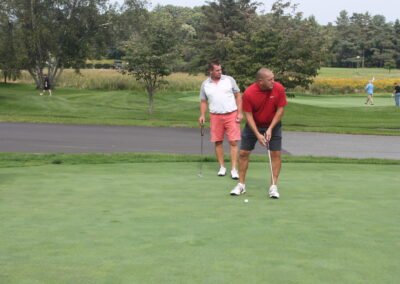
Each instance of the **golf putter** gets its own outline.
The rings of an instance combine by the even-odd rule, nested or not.
[[[201,124],[200,130],[201,138],[201,142],[200,157],[201,155],[200,159],[199,172],[198,176],[201,177],[203,177],[202,171],[203,163],[203,139],[205,131],[205,129],[204,124]]]

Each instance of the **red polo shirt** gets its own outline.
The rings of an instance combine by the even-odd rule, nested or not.
[[[283,86],[279,82],[274,82],[273,88],[270,90],[264,91],[259,88],[259,83],[255,83],[250,86],[245,90],[242,103],[242,107],[244,112],[252,112],[257,127],[262,127],[267,128],[272,121],[277,111],[278,107],[283,107],[287,105],[286,94]]]

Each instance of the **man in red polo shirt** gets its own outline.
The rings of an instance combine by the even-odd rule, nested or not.
[[[246,118],[247,122],[241,133],[241,142],[239,160],[239,182],[230,193],[232,195],[240,195],[246,193],[245,183],[245,179],[248,166],[249,157],[257,141],[264,147],[268,146],[271,153],[271,159],[274,181],[271,181],[271,185],[268,193],[270,198],[279,198],[277,183],[281,167],[281,144],[282,140],[281,121],[284,112],[284,108],[287,104],[285,91],[283,86],[279,83],[274,81],[274,75],[272,71],[262,67],[257,73],[257,82],[250,86],[245,90],[242,102],[242,108]]]

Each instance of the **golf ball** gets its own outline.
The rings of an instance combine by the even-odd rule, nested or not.
[[[247,203],[248,203],[248,199],[245,199],[244,202]]]

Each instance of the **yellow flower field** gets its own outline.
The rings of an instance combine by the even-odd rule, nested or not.
[[[316,78],[313,84],[309,88],[308,92],[315,94],[341,94],[360,93],[364,92],[364,89],[368,82],[368,79],[354,78]],[[374,87],[374,92],[381,93],[392,92],[393,88],[393,84],[396,82],[400,83],[400,79],[392,78],[381,78],[383,79],[376,78],[373,83]],[[296,91],[304,91],[306,90],[298,88]]]

